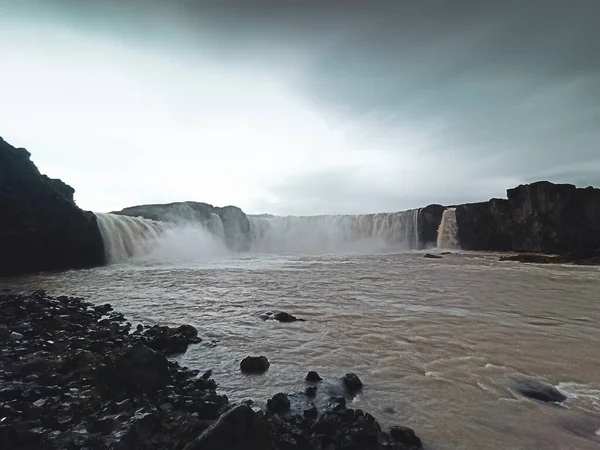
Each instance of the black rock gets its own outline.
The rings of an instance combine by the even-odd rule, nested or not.
[[[315,382],[322,381],[322,379],[317,372],[313,371],[309,371],[305,379],[306,381],[311,382]]]
[[[207,380],[211,377],[212,373],[212,370],[209,369],[201,375],[201,379],[206,380]]]
[[[328,408],[334,411],[346,410],[346,399],[343,397],[331,397],[330,400],[330,404],[329,402]]]
[[[311,402],[311,406],[308,408],[304,409],[303,414],[304,417],[306,418],[310,418],[312,419],[317,418],[318,414],[318,411],[315,405]]]
[[[281,322],[292,322],[299,321],[297,320],[303,321],[303,319],[299,319],[292,315],[288,313],[281,311],[275,313],[273,317],[278,321]]]
[[[0,261],[0,277],[50,270],[83,268],[101,265],[105,262],[104,246],[95,214],[78,209],[73,199],[74,189],[57,179],[53,179],[41,174],[30,158],[30,153],[23,148],[15,148],[0,138],[0,209],[3,218],[0,222],[0,247],[2,254]]]
[[[553,386],[542,382],[531,380],[523,380],[518,383],[517,390],[524,396],[546,402],[564,402],[567,398],[566,396]]]
[[[214,450],[218,449],[253,450],[267,450],[272,448],[273,444],[268,424],[260,417],[247,405],[240,405],[230,410],[224,414],[212,425],[207,429],[197,438],[184,447],[184,450]]]
[[[248,356],[243,359],[240,364],[240,368],[243,373],[253,374],[254,373],[263,373],[267,371],[270,366],[270,363],[266,357],[261,355],[257,357]]]
[[[415,435],[414,431],[410,428],[402,426],[394,426],[389,429],[389,434],[393,441],[409,446],[409,448],[419,449],[422,448],[422,443],[419,437]]]
[[[317,390],[317,386],[308,386],[305,391],[306,396],[310,398],[314,398],[316,396]]]
[[[425,253],[427,254],[424,254],[424,258],[437,259],[441,259],[444,258],[440,255],[433,254],[429,253]]]
[[[343,382],[347,390],[351,392],[355,392],[361,390],[363,386],[363,383],[355,373],[347,373],[342,379]]]
[[[286,412],[290,410],[290,401],[287,395],[283,393],[276,393],[272,398],[267,401],[267,408],[272,411],[276,413],[281,414]]]
[[[167,358],[139,342],[138,342],[119,355],[106,366],[102,369],[102,378],[108,387],[114,389],[118,389],[124,387],[135,392],[142,391],[140,392],[152,393],[165,386],[170,382],[170,376]]]

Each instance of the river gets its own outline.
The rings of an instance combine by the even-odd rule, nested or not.
[[[600,440],[600,269],[589,267],[524,265],[513,262],[498,262],[498,255],[460,252],[437,259],[425,259],[420,251],[402,252],[313,255],[227,254],[194,261],[144,262],[112,265],[95,269],[32,275],[0,280],[0,287],[21,291],[44,289],[50,293],[82,296],[95,303],[110,303],[133,323],[194,324],[204,341],[178,358],[182,364],[201,370],[211,369],[221,391],[234,400],[249,398],[264,400],[280,391],[292,393],[304,390],[304,375],[314,369],[325,379],[319,392],[322,399],[338,390],[338,378],[348,371],[356,372],[366,385],[350,406],[371,412],[384,425],[401,424],[413,427],[428,449],[598,449]],[[513,388],[517,379],[534,379],[554,384],[569,397],[562,407],[523,398]],[[246,355],[267,355],[272,365],[264,376],[246,376],[239,373],[239,361]],[[257,315],[273,308],[305,318],[306,322],[282,323],[261,320]]]

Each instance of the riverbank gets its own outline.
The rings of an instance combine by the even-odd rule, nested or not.
[[[179,353],[201,340],[196,329],[186,325],[175,328],[156,326],[132,325],[109,305],[94,305],[76,297],[51,297],[41,290],[28,295],[0,294],[0,340],[3,348],[0,354],[0,448],[21,449],[225,449],[389,449],[406,450],[420,448],[420,441],[409,428],[393,427],[385,433],[371,414],[348,408],[344,397],[332,398],[329,404],[320,410],[310,401],[318,382],[308,382],[306,392],[276,394],[268,403],[264,411],[251,401],[235,405],[219,392],[209,370],[204,373],[181,366],[167,357]]]

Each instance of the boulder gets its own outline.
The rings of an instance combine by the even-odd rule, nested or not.
[[[276,321],[287,323],[299,321],[306,321],[296,317],[286,312],[282,311],[266,311],[259,314],[259,317],[264,320],[278,320]]]
[[[439,255],[429,253],[425,253],[427,254],[424,254],[424,258],[435,259],[442,259],[443,257]]]
[[[240,364],[240,368],[243,373],[253,374],[256,373],[263,373],[267,371],[270,366],[270,363],[266,357],[261,355],[257,357],[253,356],[248,356],[243,359]]]
[[[343,383],[347,390],[351,392],[355,392],[361,390],[363,386],[363,384],[359,377],[354,373],[347,373],[342,379]]]
[[[305,379],[306,381],[311,382],[317,382],[322,381],[322,379],[317,372],[313,371],[309,371]]]
[[[189,325],[182,325],[176,328],[156,325],[147,329],[142,333],[147,346],[166,355],[170,355],[184,353],[190,344],[202,342],[198,337],[198,333],[197,329]]]
[[[280,414],[290,411],[290,401],[288,397],[285,393],[276,393],[272,398],[267,401],[267,408],[271,411]]]
[[[394,426],[389,429],[389,434],[393,441],[404,445],[412,449],[418,449],[422,448],[422,444],[421,440],[415,433],[412,429],[407,427],[401,426]]]
[[[273,444],[268,424],[260,417],[247,405],[240,405],[233,408],[224,414],[212,425],[207,429],[197,438],[184,447],[184,450],[211,450],[220,449],[224,450],[229,449],[234,450],[269,450],[273,448]]]
[[[305,395],[309,398],[314,398],[316,395],[317,391],[317,387],[315,386],[308,386],[305,390]]]
[[[553,386],[545,383],[533,380],[525,380],[518,382],[517,389],[521,394],[527,397],[546,402],[554,402],[559,403],[564,402],[567,398],[566,396]]]
[[[102,239],[95,215],[78,208],[73,199],[74,189],[59,180],[51,179],[41,174],[30,158],[30,153],[21,148],[15,148],[0,138],[0,211],[3,218],[0,222],[0,246],[2,253],[0,260],[0,277],[42,271],[84,268],[101,265],[105,262],[104,248]]]
[[[170,375],[168,365],[168,361],[165,356],[144,345],[139,341],[131,347],[119,354],[113,359],[109,359],[107,364],[102,367],[102,378],[108,387],[115,390],[125,389],[134,392],[144,392],[150,394],[154,393],[168,384],[170,380]]]

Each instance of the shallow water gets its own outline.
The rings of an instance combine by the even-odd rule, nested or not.
[[[139,322],[196,325],[204,341],[179,358],[184,365],[202,370],[211,369],[220,389],[233,400],[249,397],[261,401],[280,391],[295,392],[304,390],[303,378],[308,370],[317,370],[325,380],[319,391],[322,400],[338,390],[336,379],[350,370],[359,374],[366,386],[351,406],[369,411],[384,425],[401,424],[413,427],[429,449],[598,449],[600,445],[600,274],[599,268],[527,265],[499,261],[496,255],[459,253],[431,261],[418,252],[308,256],[290,255],[233,255],[205,261],[116,265],[95,269],[0,280],[0,287],[22,291],[44,289],[51,293],[83,296],[95,303],[109,302],[128,317],[134,326]],[[522,398],[511,389],[518,378],[542,380],[558,386],[569,398],[564,406],[554,406]],[[239,361],[248,354],[265,354],[272,366],[264,376],[246,376],[239,374]],[[308,321],[288,324],[260,320],[258,313],[273,309],[285,310]]]

